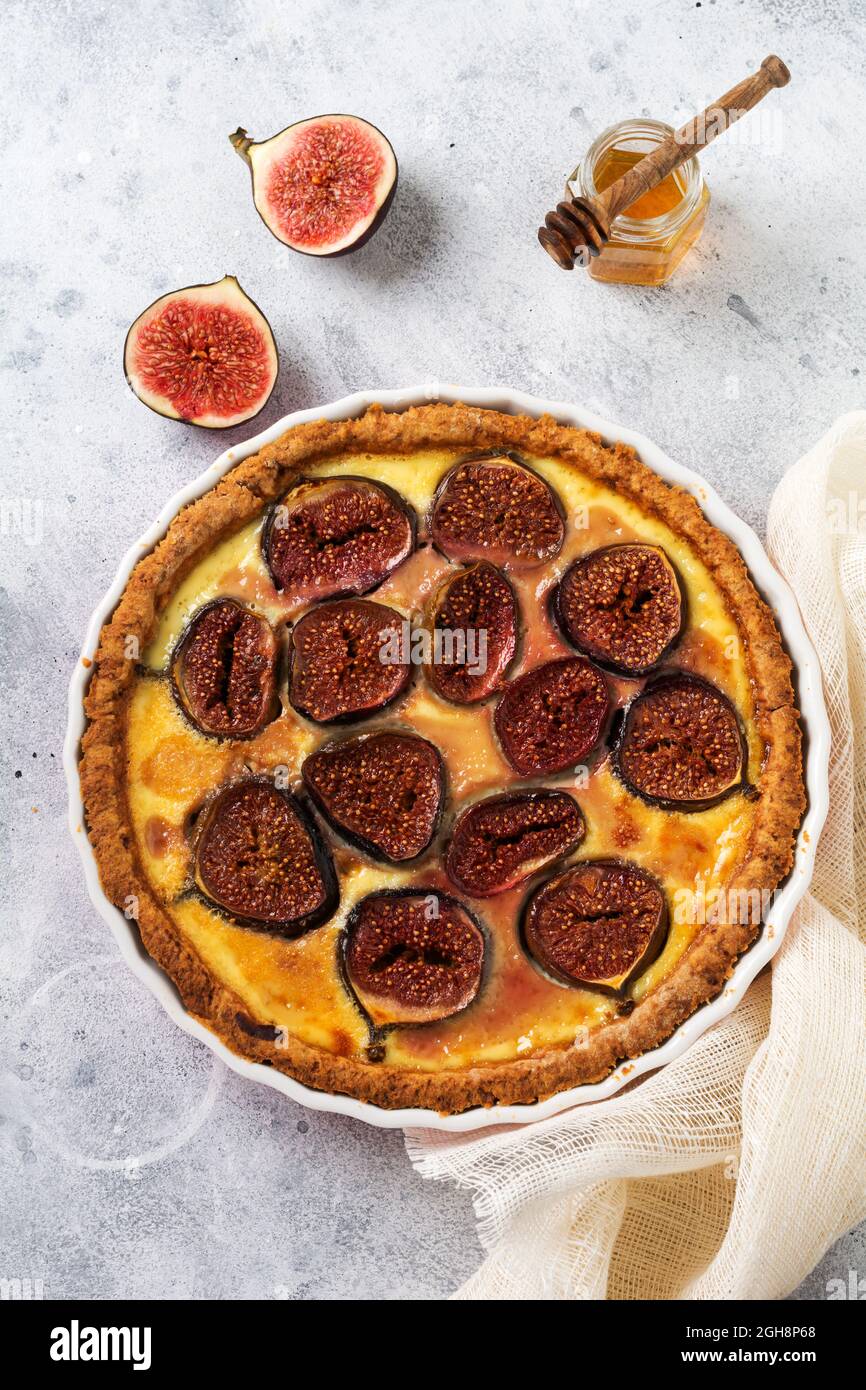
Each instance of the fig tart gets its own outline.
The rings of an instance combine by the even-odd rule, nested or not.
[[[692,496],[664,482],[628,447],[554,421],[436,403],[394,414],[375,406],[358,419],[300,425],[240,464],[178,514],[155,549],[139,561],[100,640],[87,696],[81,772],[86,821],[106,895],[137,922],[144,946],[175,983],[187,1009],[233,1049],[315,1087],[392,1108],[418,1106],[452,1114],[475,1106],[530,1102],[604,1076],[657,1045],[719,991],[759,930],[767,898],[788,873],[804,804],[801,739],[788,655],[735,545],[707,521]]]

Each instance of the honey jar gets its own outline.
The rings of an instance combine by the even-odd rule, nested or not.
[[[589,262],[589,274],[598,281],[655,286],[666,282],[702,233],[710,196],[695,155],[671,173],[658,186],[643,194],[627,211],[612,222],[610,239],[599,256]],[[622,122],[607,129],[598,137],[568,181],[566,197],[594,197],[605,190],[673,131],[672,126],[644,118]]]

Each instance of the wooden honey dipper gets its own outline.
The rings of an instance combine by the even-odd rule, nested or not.
[[[757,71],[740,82],[704,111],[665,139],[596,198],[580,197],[561,202],[545,218],[545,225],[538,230],[539,242],[562,269],[572,270],[576,261],[584,268],[591,257],[599,255],[610,238],[612,222],[639,199],[756,105],[774,88],[786,86],[790,79],[790,71],[779,57],[771,55],[765,58]]]

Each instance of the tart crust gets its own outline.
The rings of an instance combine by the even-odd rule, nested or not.
[[[561,425],[548,415],[537,419],[459,405],[433,404],[395,413],[374,405],[359,419],[301,424],[237,466],[203,496],[184,507],[154,550],[139,561],[110,620],[103,626],[85,703],[87,720],[80,769],[86,823],[106,896],[121,909],[133,893],[138,899],[138,926],[145,948],[174,982],[187,1009],[238,1054],[273,1066],[312,1088],[350,1095],[386,1108],[421,1107],[453,1114],[477,1106],[530,1103],[567,1088],[604,1079],[618,1064],[657,1047],[702,1005],[717,995],[760,928],[752,922],[707,922],[668,975],[630,1010],[591,1034],[585,1044],[457,1071],[413,1070],[336,1055],[282,1034],[277,1047],[274,1028],[249,1017],[241,999],[212,975],[158,899],[139,860],[127,800],[124,756],[127,714],[136,668],[124,655],[131,635],[143,651],[178,583],[221,540],[240,529],[285,492],[294,477],[313,460],[350,452],[405,454],[426,448],[505,449],[558,458],[590,478],[622,493],[685,539],[713,576],[740,631],[754,702],[754,723],[767,751],[759,778],[760,796],[747,850],[729,887],[738,892],[773,889],[792,869],[794,838],[805,808],[800,727],[791,680],[791,666],[769,608],[757,593],[735,544],[707,521],[692,495],[663,481],[623,443],[605,444],[598,434]]]

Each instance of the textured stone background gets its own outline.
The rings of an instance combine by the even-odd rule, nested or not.
[[[0,992],[6,1039],[0,1132],[0,1275],[41,1278],[50,1296],[415,1298],[448,1294],[480,1258],[468,1197],[414,1176],[398,1135],[308,1112],[235,1076],[174,1027],[127,970],[87,899],[66,824],[60,757],[67,682],[88,617],[125,551],[170,496],[232,441],[164,422],[138,404],[123,384],[120,349],[130,319],[164,290],[234,272],[270,317],[283,357],[279,386],[255,430],[288,412],[359,389],[439,379],[520,387],[547,397],[578,400],[646,433],[709,480],[760,531],[775,480],[839,413],[861,404],[866,324],[862,214],[865,10],[861,0],[682,0],[678,3],[501,0],[496,7],[457,0],[271,3],[13,3],[6,3],[2,110],[5,192],[0,218],[3,559],[3,929]],[[559,272],[535,244],[535,228],[594,134],[625,115],[688,116],[772,52],[789,60],[796,81],[704,158],[714,202],[702,245],[665,290],[611,288]],[[402,163],[399,194],[380,236],[356,256],[329,264],[295,256],[267,235],[250,200],[247,174],[225,138],[240,123],[263,138],[295,119],[326,110],[358,111],[390,134]],[[866,1269],[863,1232],[842,1241],[803,1286],[801,1297],[824,1298],[827,1279]]]

